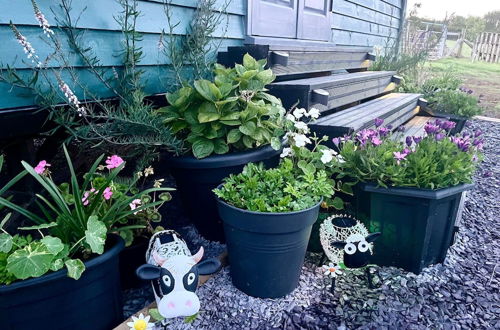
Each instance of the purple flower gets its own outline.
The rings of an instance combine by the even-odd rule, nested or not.
[[[449,131],[455,127],[456,125],[456,123],[452,121],[443,121],[439,126],[443,129],[447,131]]]
[[[399,166],[401,161],[406,159],[407,154],[403,151],[404,152],[393,152],[394,158],[397,162],[397,163]]]
[[[412,151],[412,150],[408,148],[404,148],[406,149],[403,149],[403,153],[407,155],[411,153]]]
[[[478,138],[474,139],[472,143],[478,150],[482,150],[483,148],[484,140],[482,139],[476,139]]]
[[[440,141],[444,139],[445,138],[445,134],[441,133],[439,133],[435,135],[435,137],[436,141]]]
[[[413,142],[413,140],[411,136],[407,136],[406,139],[406,144],[408,147],[412,147],[411,146]]]
[[[340,142],[340,138],[336,137],[337,138],[333,138],[332,141],[337,147],[339,146]]]
[[[482,135],[482,131],[479,129],[474,132],[474,137],[476,138]]]
[[[371,137],[371,142],[374,146],[378,146],[378,145],[382,144],[382,140],[376,136],[372,136],[374,137]]]
[[[403,124],[402,126],[399,126],[397,130],[399,132],[405,132],[406,128]],[[388,129],[392,129],[392,125],[390,125],[386,127],[390,128]]]
[[[441,119],[437,119],[434,121],[434,125],[439,126],[441,126],[443,122],[444,121],[439,120]]]
[[[453,137],[452,136],[451,141],[456,144],[459,149],[464,152],[467,152],[469,149],[470,145],[470,141],[468,138],[468,137],[463,138],[459,137]]]
[[[385,119],[377,118],[374,121],[375,125],[377,128],[381,126],[383,124],[384,120]]]
[[[381,127],[378,129],[378,133],[380,137],[384,137],[388,135],[390,131],[391,130],[386,127]]]
[[[422,139],[422,137],[418,136],[413,136],[413,140],[415,143],[416,144],[420,143]]]
[[[439,131],[440,129],[440,127],[436,125],[431,123],[427,123],[424,127],[425,132],[429,135],[433,135]]]

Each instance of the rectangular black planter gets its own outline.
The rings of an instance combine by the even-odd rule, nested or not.
[[[379,187],[373,184],[359,184],[356,189],[357,200],[356,205],[356,216],[366,224],[370,232],[382,232],[381,236],[374,245],[373,263],[384,266],[394,266],[418,274],[428,265],[444,262],[449,246],[454,242],[455,224],[463,191],[472,189],[473,184],[464,184],[448,188],[436,190],[412,188],[387,188]]]

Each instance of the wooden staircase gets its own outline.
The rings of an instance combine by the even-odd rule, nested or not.
[[[389,126],[394,130],[403,125],[408,126],[407,134],[422,135],[425,124],[433,118],[426,109],[427,103],[419,94],[392,93],[402,79],[390,71],[367,71],[369,65],[375,58],[370,52],[372,48],[362,47],[347,47],[331,46],[322,48],[252,45],[246,45],[239,47],[229,47],[227,52],[221,52],[218,57],[219,63],[229,66],[242,62],[244,54],[248,53],[257,59],[266,59],[269,67],[277,77],[276,81],[268,86],[270,93],[281,99],[285,108],[289,109],[294,106],[310,109],[314,107],[321,111],[322,115],[315,123],[310,125],[312,131],[320,135],[326,135],[332,138],[354,133],[364,129],[373,127],[375,118],[384,119],[384,126]]]

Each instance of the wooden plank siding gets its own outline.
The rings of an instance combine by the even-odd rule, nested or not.
[[[334,0],[332,3],[332,41],[338,45],[361,46],[379,46],[383,47],[395,43],[398,37],[401,19],[404,17],[404,4],[406,0]]]
[[[76,27],[86,31],[82,39],[84,44],[92,48],[94,53],[101,61],[102,65],[119,69],[121,62],[120,53],[122,38],[120,27],[113,17],[121,13],[121,8],[115,0],[89,0],[85,1],[72,1],[74,19],[86,7]],[[5,68],[7,64],[15,67],[22,76],[30,73],[25,62],[25,55],[21,46],[17,43],[9,26],[10,19],[32,45],[43,60],[51,50],[40,37],[42,33],[34,17],[30,0],[20,0],[1,6],[0,15],[0,40],[3,44],[0,48],[0,67]],[[167,20],[164,13],[162,0],[140,0],[138,6],[143,16],[138,19],[137,30],[143,34],[143,41],[139,44],[143,49],[144,57],[139,66],[145,71],[144,77],[147,81],[146,92],[152,94],[166,91],[168,78],[172,73],[169,66],[170,61],[159,53],[158,43],[162,29],[168,30]],[[225,21],[214,34],[215,42],[221,41],[221,51],[230,46],[242,45],[245,36],[246,0],[232,0],[227,9],[228,17],[227,32],[224,36]],[[185,34],[197,6],[198,0],[171,0],[174,23],[180,21],[173,34],[180,35]],[[24,90],[12,87],[4,83],[0,83],[0,109],[31,106],[35,102]],[[70,64],[76,67],[76,71],[81,77],[81,81],[85,83],[91,92],[103,97],[112,95],[88,72],[78,56],[69,56]],[[51,25],[55,25],[55,20],[51,8],[58,12],[58,1],[46,0],[38,0],[38,5]],[[71,83],[67,73],[62,74],[68,78],[68,83],[80,98],[85,99],[81,89]],[[216,8],[221,8],[225,0],[219,0]],[[58,65],[53,61],[48,63],[49,68]],[[52,27],[56,33],[63,33],[56,28]],[[62,50],[69,50],[66,44]]]

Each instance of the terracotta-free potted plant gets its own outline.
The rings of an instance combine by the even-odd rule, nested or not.
[[[322,200],[333,196],[335,184],[329,172],[338,165],[333,150],[319,144],[325,140],[305,135],[310,131],[305,123],[291,117],[286,125],[294,128],[287,133],[287,143],[291,146],[284,149],[282,155],[283,159],[276,168],[266,169],[260,164],[248,164],[239,175],[230,175],[214,192],[217,196],[219,212],[224,224],[232,281],[235,286],[249,295],[264,298],[274,298],[283,296],[291,292],[297,286],[312,227],[317,218]],[[314,111],[308,113],[298,108],[296,113],[301,112],[308,117],[320,115]]]
[[[35,329],[51,324],[59,328],[75,328],[111,329],[123,320],[118,257],[125,243],[116,233],[130,229],[121,222],[136,212],[160,205],[165,201],[145,201],[143,196],[169,190],[162,187],[133,192],[127,190],[122,196],[115,190],[114,181],[119,172],[125,165],[122,159],[115,155],[109,158],[102,164],[103,156],[99,157],[82,179],[77,176],[65,147],[64,148],[71,179],[69,183],[56,184],[50,174],[50,164],[42,160],[35,168],[23,162],[25,170],[0,189],[0,205],[27,218],[34,226],[17,228],[19,233],[13,235],[2,228],[0,238],[0,321],[4,329]],[[12,203],[6,195],[9,189],[26,175],[31,175],[43,190],[37,197],[37,206],[29,210]],[[99,175],[104,179],[99,186],[93,187],[92,179]]]
[[[354,136],[336,140],[340,148],[340,155],[343,159],[340,176],[347,176],[359,183],[355,190],[357,209],[357,216],[364,220],[370,231],[378,231],[382,233],[374,249],[374,260],[377,264],[395,266],[418,274],[425,266],[443,262],[454,238],[456,219],[463,191],[472,189],[472,178],[480,158],[483,141],[480,132],[465,132],[461,135],[453,136],[448,133],[454,126],[453,122],[438,120],[426,124],[424,137],[408,136],[403,142],[395,135],[389,134],[387,128],[381,127],[361,131]],[[381,126],[383,121],[379,120],[376,126]]]
[[[177,188],[186,211],[202,235],[210,240],[223,240],[223,231],[212,190],[220,184],[223,178],[231,174],[240,172],[247,163],[263,161],[267,166],[275,166],[279,162],[284,111],[279,99],[266,93],[265,86],[273,81],[275,77],[270,69],[265,69],[266,61],[257,61],[248,54],[244,56],[242,65],[238,64],[233,68],[226,68],[216,64],[213,81],[198,80],[191,86],[186,86],[166,96],[170,105],[159,110],[168,128],[184,143],[186,152],[181,155],[172,155],[161,161],[169,168],[177,183]]]

